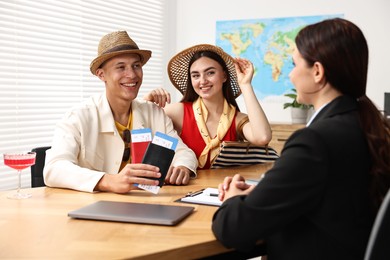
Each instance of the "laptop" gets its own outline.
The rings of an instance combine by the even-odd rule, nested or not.
[[[140,203],[108,201],[98,201],[94,203],[75,210],[68,213],[69,217],[78,219],[99,220],[108,221],[125,222],[146,224],[165,225],[171,226],[176,225],[192,213],[195,207],[184,206],[166,205]]]

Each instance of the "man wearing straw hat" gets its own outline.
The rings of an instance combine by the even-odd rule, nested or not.
[[[158,185],[158,181],[149,178],[157,178],[161,176],[158,167],[144,164],[131,164],[129,148],[129,130],[134,129],[150,128],[153,134],[157,131],[165,133],[179,140],[174,158],[165,180],[167,184],[181,185],[188,184],[190,177],[195,175],[197,164],[197,159],[195,155],[182,141],[174,129],[171,119],[165,115],[163,110],[150,102],[136,100],[143,77],[143,66],[151,56],[151,51],[139,49],[137,45],[124,30],[105,35],[101,40],[98,47],[98,56],[90,63],[90,71],[105,83],[105,91],[101,94],[93,96],[78,106],[72,108],[57,125],[51,149],[47,151],[44,173],[45,184],[52,187],[68,188],[87,192],[104,191],[119,193],[126,193],[136,188],[133,184]]]

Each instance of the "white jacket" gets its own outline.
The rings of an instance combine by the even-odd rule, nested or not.
[[[105,173],[112,174],[117,174],[121,163],[124,150],[124,143],[116,128],[113,116],[105,92],[104,93],[91,97],[81,104],[71,109],[56,126],[52,145],[51,149],[47,150],[44,171],[44,179],[47,186],[53,187],[68,188],[81,191],[92,192],[98,182]],[[138,100],[133,100],[132,105],[133,129],[151,128],[153,136],[157,130],[179,139],[172,165],[174,166],[185,166],[196,174],[197,163],[197,158],[193,151],[184,144],[173,127],[171,119],[167,116],[161,108],[150,102]]]

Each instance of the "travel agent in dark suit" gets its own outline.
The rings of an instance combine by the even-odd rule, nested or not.
[[[368,62],[368,49],[366,41],[360,29],[352,23],[343,19],[336,18],[305,27],[299,33],[296,39],[297,48],[294,52],[293,59],[295,67],[289,75],[298,92],[298,102],[313,105],[316,111],[307,127],[296,132],[287,141],[279,159],[256,187],[246,184],[241,176],[228,177],[219,185],[220,199],[224,201],[222,205],[214,215],[212,227],[215,236],[226,246],[245,251],[250,251],[259,240],[266,241],[268,260],[291,259],[354,259],[363,259],[364,253],[375,214],[390,184],[390,127],[365,93]]]

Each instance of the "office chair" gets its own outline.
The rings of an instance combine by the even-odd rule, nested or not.
[[[43,169],[45,164],[46,150],[52,148],[49,146],[45,146],[43,147],[37,147],[31,150],[32,152],[36,152],[36,158],[35,165],[31,165],[31,187],[40,187],[45,186],[43,175]]]
[[[389,244],[390,240],[390,188],[381,205],[376,217],[370,236],[367,248],[366,249],[364,260],[386,260],[390,259],[390,248]]]

